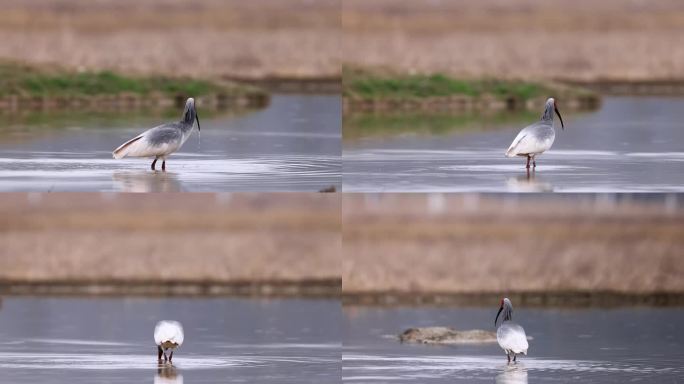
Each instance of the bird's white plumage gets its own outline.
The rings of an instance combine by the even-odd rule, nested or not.
[[[113,158],[118,159],[126,157],[151,157],[156,159],[161,159],[165,161],[167,156],[178,150],[189,137],[195,126],[195,120],[197,123],[197,129],[199,133],[199,120],[195,106],[194,98],[188,98],[181,120],[179,122],[163,124],[150,129],[122,144],[113,151]],[[154,162],[151,167],[154,171]],[[163,170],[165,165],[163,162],[162,168]]]
[[[525,156],[531,155],[536,156],[551,148],[555,138],[555,134],[552,127],[548,133],[544,135],[538,135],[537,132],[542,128],[540,123],[536,123],[529,126],[520,131],[506,152],[506,157]]]
[[[501,348],[508,353],[511,352],[517,354],[526,354],[529,347],[526,335],[524,329],[519,325],[511,321],[504,321],[497,330],[497,341]]]
[[[556,105],[555,99],[549,98],[545,104],[545,108],[540,120],[522,129],[515,138],[505,153],[507,157],[511,157],[520,156],[528,158],[528,169],[530,159],[534,160],[535,157],[550,149],[555,139],[555,131],[553,127],[553,123],[554,111],[561,120],[561,127],[563,127],[563,122]]]
[[[156,344],[159,345],[169,342],[178,346],[182,344],[184,339],[184,335],[182,326],[179,322],[175,321],[164,320],[157,323],[154,333],[154,339]]]
[[[182,146],[189,136],[190,135],[183,135],[182,139],[156,144],[152,144],[147,137],[157,129],[164,128],[162,126],[151,129],[128,141],[114,150],[113,155],[115,159],[120,159],[127,156],[130,157],[164,157],[176,151]]]

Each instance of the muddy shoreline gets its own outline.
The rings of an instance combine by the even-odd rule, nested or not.
[[[13,95],[0,98],[0,111],[10,112],[33,111],[52,111],[75,110],[106,111],[164,110],[170,108],[182,108],[186,99],[192,95],[182,95],[168,96],[159,94],[143,95],[125,93],[120,94],[89,96],[48,96],[26,97]],[[231,110],[264,108],[269,104],[270,96],[266,93],[258,92],[238,95],[219,94],[197,97],[197,105],[203,108],[213,110]]]
[[[343,306],[400,307],[404,306],[449,307],[479,307],[496,305],[504,296],[508,297],[520,307],[541,307],[606,308],[628,306],[667,307],[675,307],[684,306],[684,292],[663,292],[641,293],[603,291],[530,292],[499,292],[465,293],[434,292],[428,293],[405,292],[342,292]]]
[[[160,93],[145,95],[129,93],[88,96],[25,96],[13,95],[0,97],[0,112],[10,113],[28,111],[57,111],[82,110],[108,112],[114,111],[159,110],[183,107],[186,99],[193,95],[167,95]],[[198,106],[212,110],[242,110],[263,108],[269,105],[272,93],[299,94],[339,94],[341,90],[341,79],[337,77],[291,78],[270,77],[261,79],[230,78],[234,83],[256,87],[260,90],[238,94],[220,93],[196,97]]]
[[[338,298],[341,291],[341,279],[302,279],[304,280],[240,281],[129,281],[120,280],[100,281],[85,280],[53,281],[0,281],[0,296],[23,296],[27,295],[48,296],[153,296],[176,297],[246,297],[293,298],[299,297],[318,298]]]
[[[338,76],[327,76],[326,75],[313,77],[291,77],[269,76],[258,78],[251,78],[235,76],[226,76],[224,79],[238,83],[254,86],[268,91],[272,93],[288,93],[311,94],[337,94],[341,93],[342,87],[342,78]]]
[[[653,80],[634,80],[630,81],[610,80],[579,81],[573,80],[567,80],[562,82],[569,85],[582,87],[598,93],[602,95],[617,96],[661,96],[684,97],[684,80],[680,79],[655,79]]]
[[[451,96],[443,97],[431,97],[410,99],[396,98],[359,99],[347,97],[343,99],[343,114],[366,113],[404,113],[409,112],[432,113],[447,113],[460,114],[476,112],[485,112],[489,113],[507,111],[536,111],[542,108],[544,101],[540,99],[522,100],[514,97],[498,98],[491,96],[478,97],[458,96]],[[581,96],[567,96],[559,97],[562,101],[563,109],[573,111],[589,111],[599,109],[601,102],[599,95],[583,95]]]

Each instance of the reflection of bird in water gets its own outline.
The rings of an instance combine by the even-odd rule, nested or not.
[[[183,328],[179,322],[175,321],[164,320],[157,323],[154,333],[154,338],[155,342],[158,347],[158,359],[161,363],[162,354],[165,362],[166,361],[172,362],[172,359],[174,350],[182,345],[184,338]],[[167,358],[167,353],[170,349],[170,354]]]
[[[544,113],[539,121],[522,129],[516,137],[506,152],[506,157],[512,157],[519,156],[528,158],[526,168],[530,169],[530,161],[532,159],[533,167],[536,168],[535,156],[540,155],[545,151],[551,148],[555,138],[555,132],[553,127],[554,111],[558,116],[561,123],[562,129],[564,129],[563,121],[553,98],[550,98],[546,101]]]
[[[164,124],[150,129],[121,145],[113,151],[113,156],[116,160],[127,156],[136,157],[152,157],[154,160],[151,165],[151,169],[155,171],[155,165],[158,159],[162,159],[162,170],[165,171],[165,161],[167,156],[179,149],[190,136],[196,120],[199,133],[200,125],[199,120],[195,106],[195,102],[193,98],[188,98],[185,107],[181,120],[177,122]]]
[[[520,354],[526,355],[529,346],[525,332],[523,328],[512,320],[512,302],[507,298],[502,299],[500,308],[495,319],[495,327],[497,323],[499,315],[503,313],[501,325],[497,329],[497,341],[501,348],[506,352],[509,364],[511,360],[511,355],[513,355],[513,362],[516,362],[517,355]]]
[[[154,382],[156,384],[183,384],[183,376],[179,374],[177,369],[173,365],[167,364],[163,364],[158,367],[156,377],[155,375]]]
[[[113,173],[113,179],[119,189],[125,192],[181,192],[183,188],[181,183],[178,179],[176,174],[172,173],[152,173],[140,171],[136,172],[130,171],[123,171]]]
[[[553,192],[553,186],[549,183],[536,178],[535,173],[528,170],[525,175],[514,177],[508,178],[507,183],[508,190],[511,192]]]
[[[528,384],[528,377],[527,370],[524,366],[520,365],[507,365],[502,373],[496,376],[495,381],[498,384]]]

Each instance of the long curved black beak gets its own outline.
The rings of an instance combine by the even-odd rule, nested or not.
[[[555,105],[554,103],[554,108],[555,112],[559,118],[561,123],[562,128],[564,131],[564,125],[563,120],[560,114],[558,109]]]
[[[498,318],[503,309],[503,307],[502,305],[497,313],[495,320],[495,328],[498,320]]]
[[[202,130],[200,129],[200,125],[199,118],[197,112],[195,112],[196,116],[196,119],[198,127],[198,131]]]

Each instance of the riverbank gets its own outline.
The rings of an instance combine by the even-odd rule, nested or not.
[[[495,301],[503,296],[511,297],[515,302],[527,305],[555,305],[562,303],[581,305],[608,305],[612,303],[684,305],[684,262],[679,251],[684,245],[681,233],[684,217],[681,201],[674,195],[666,196],[571,195],[498,197],[483,195],[392,195],[345,196],[343,200],[343,297],[345,305],[398,305],[419,304],[442,305],[473,305]]]
[[[684,52],[672,49],[684,32],[684,8],[678,0],[661,0],[635,3],[618,0],[596,1],[526,0],[511,2],[496,0],[461,2],[416,2],[408,0],[381,0],[375,1],[347,0],[342,10],[344,65],[390,68],[395,71],[409,73],[442,73],[459,78],[485,78],[522,79],[530,81],[578,81],[587,82],[610,81],[626,83],[645,81],[662,81],[681,82],[684,71]]]
[[[0,62],[0,110],[15,112],[23,110],[37,110],[44,111],[72,109],[85,110],[122,110],[163,109],[173,107],[182,107],[188,97],[195,97],[198,106],[207,109],[240,109],[261,108],[268,104],[269,97],[268,93],[256,87],[225,81],[213,81],[179,77],[153,76],[129,76],[109,71],[85,72],[72,71],[52,66],[35,67],[12,62]]]
[[[544,308],[554,307],[559,308],[612,308],[630,306],[661,307],[684,306],[684,292],[656,292],[640,294],[610,291],[548,291],[520,292],[512,291],[489,293],[457,293],[445,292],[413,293],[389,291],[385,292],[351,292],[343,291],[342,296],[342,302],[345,307],[412,307],[416,306],[437,307],[475,307],[490,306],[500,302],[503,297],[508,297],[521,307]]]
[[[127,194],[20,194],[8,193],[0,202],[3,219],[0,224],[0,294],[109,295],[194,295],[283,296],[338,296],[341,285],[339,274],[339,224],[339,198],[332,194],[189,194],[182,196],[161,193],[150,200]]]
[[[77,71],[110,71],[135,76],[158,76],[222,79],[239,78],[257,82],[271,78],[298,79],[340,78],[341,39],[340,2],[336,0],[323,0],[312,2],[304,0],[281,1],[265,0],[254,3],[235,0],[199,0],[190,4],[182,0],[153,0],[142,2],[131,0],[108,0],[93,2],[66,0],[48,2],[0,0],[0,38],[4,42],[0,47],[0,57],[34,65],[57,65]]]
[[[343,72],[343,110],[344,114],[361,113],[391,114],[402,113],[447,113],[456,115],[477,112],[488,114],[504,111],[538,111],[542,109],[547,98],[552,96],[558,99],[562,109],[574,111],[595,110],[600,106],[600,98],[597,93],[577,86],[571,86],[550,82],[539,82],[493,78],[472,79],[468,78],[458,78],[441,73],[423,74],[409,74],[377,69],[346,68]]]

